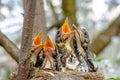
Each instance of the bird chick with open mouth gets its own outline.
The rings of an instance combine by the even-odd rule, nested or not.
[[[39,57],[39,65],[41,65],[43,60],[42,56],[42,52],[41,54],[43,48],[42,41],[42,32],[40,32],[34,39],[32,45],[31,54],[30,59],[31,65],[35,67],[35,66],[37,62]],[[41,55],[40,59],[39,56],[39,55]]]
[[[50,39],[48,35],[47,37],[44,45],[44,50],[43,48],[44,54],[44,59],[43,64],[41,68],[44,69],[48,69],[53,70],[57,69],[55,67],[55,62],[54,58],[56,54],[55,49],[55,47],[53,43]]]
[[[58,66],[59,70],[63,71],[63,72],[67,70],[68,69],[72,70],[75,69],[77,64],[78,64],[76,56],[75,56],[73,48],[71,46],[71,40],[74,36],[74,31],[71,31],[70,27],[68,23],[68,19],[67,17],[64,23],[61,28],[57,31],[56,38],[55,37],[56,44],[58,55],[58,61],[57,59],[58,63]]]

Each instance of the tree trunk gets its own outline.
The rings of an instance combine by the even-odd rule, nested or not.
[[[44,6],[43,0],[36,0],[36,5],[35,14],[34,25],[33,34],[33,38],[40,32],[44,33],[43,34],[43,42],[44,42],[47,34],[47,30],[45,17]]]
[[[76,12],[76,3],[75,5],[76,0],[62,0],[62,8],[64,16],[65,17],[69,17],[70,21],[75,24],[77,25]]]
[[[21,47],[21,51],[19,57],[19,64],[18,75],[17,80],[27,80],[27,79],[29,72],[30,65],[29,61],[28,57],[29,58],[31,50],[32,36],[33,28],[34,24],[35,10],[36,4],[36,0],[27,0],[26,2],[25,9],[24,20],[23,29],[22,40]]]
[[[48,27],[48,31],[49,31],[56,27],[56,28],[60,28],[64,22],[64,20],[67,16],[69,18],[70,22],[71,23],[73,23],[69,25],[75,24],[76,25],[77,25],[76,12],[76,3],[75,5],[76,0],[62,0],[62,7],[64,19],[63,19],[60,21],[58,21],[51,26],[50,27],[49,29]]]
[[[108,45],[112,37],[118,35],[120,32],[120,16],[118,16],[109,26],[109,27],[96,37],[96,38],[90,46],[90,50],[96,54],[97,55]]]
[[[48,32],[46,31],[48,31],[46,25],[45,15],[44,6],[43,0],[36,0],[36,5],[35,12],[34,25],[32,38],[33,38],[40,32],[44,33],[43,34],[43,42],[44,42]],[[24,4],[28,1],[23,0],[23,5],[26,5]]]

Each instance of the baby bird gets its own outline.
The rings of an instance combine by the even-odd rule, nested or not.
[[[88,72],[88,67],[86,59],[86,53],[82,46],[82,43],[80,43],[84,40],[84,36],[83,32],[74,25],[73,26],[75,31],[75,35],[74,46],[74,51],[78,60],[79,60],[79,65],[78,65],[76,70],[79,71],[84,72]]]
[[[88,70],[89,72],[96,72],[97,71],[97,69],[93,63],[93,56],[94,56],[94,54],[90,52],[90,50],[89,50],[90,39],[89,38],[88,32],[86,31],[86,29],[79,29],[75,25],[73,25],[75,30],[76,30],[80,37],[79,38],[80,38],[81,47],[82,47],[81,49],[83,49],[84,52],[84,58],[86,63],[87,62]],[[78,41],[77,41],[78,42]],[[77,43],[78,44],[78,43]],[[79,47],[78,47],[79,48]],[[80,50],[80,49],[79,49]]]
[[[30,59],[32,67],[33,66],[35,66],[37,62],[37,57],[39,57],[39,55],[41,52],[43,48],[42,41],[42,32],[40,32],[34,39],[32,44],[31,55]]]
[[[84,39],[84,34],[80,28],[78,29],[73,23],[73,27],[75,32],[75,37],[76,41],[75,39],[76,45],[74,45],[79,52],[80,50],[79,55],[82,55],[84,58],[85,56],[86,55],[84,51],[83,46],[82,46],[85,40],[84,41],[85,37]],[[81,53],[80,54],[80,52],[81,52]]]
[[[57,53],[58,59],[57,57],[58,61],[57,59],[58,63],[57,61],[58,64],[57,68],[58,66],[58,70],[60,70],[64,72],[65,71],[67,70],[65,69],[74,69],[75,68],[77,63],[76,62],[76,58],[74,54],[74,50],[72,49],[70,43],[71,45],[71,40],[74,35],[74,31],[71,31],[70,27],[68,23],[68,19],[67,17],[64,23],[61,28],[57,31],[55,40],[58,54]]]
[[[52,41],[50,40],[49,36],[47,36],[46,41],[44,45],[44,50],[43,48],[44,54],[44,59],[43,64],[41,68],[44,69],[48,69],[55,70],[55,62],[54,58],[56,54],[55,49],[55,47]]]

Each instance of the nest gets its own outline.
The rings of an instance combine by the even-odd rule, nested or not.
[[[82,72],[70,71],[62,72],[50,70],[43,70],[39,68],[33,68],[30,72],[30,74],[28,78],[28,80],[104,80],[104,75],[102,73],[98,72]],[[11,74],[10,79],[11,80],[16,80],[17,76],[17,72],[15,72]]]
[[[29,80],[104,80],[104,76],[101,73],[97,72],[97,69],[94,64],[92,60],[93,58],[93,53],[90,52],[89,47],[90,41],[88,33],[85,29],[78,29],[74,24],[73,26],[74,30],[72,31],[71,31],[68,23],[68,19],[66,19],[62,27],[57,32],[55,40],[56,41],[56,45],[55,46],[51,40],[50,39],[48,35],[45,42],[43,46],[42,43],[42,32],[39,33],[35,38],[33,42],[33,46],[31,50],[30,59],[30,65],[31,65],[29,74],[28,79]],[[13,73],[11,77],[11,80],[16,80],[16,73]],[[73,45],[71,46],[70,44],[72,40]],[[64,73],[64,68],[66,69]]]

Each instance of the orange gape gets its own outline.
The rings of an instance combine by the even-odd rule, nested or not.
[[[46,41],[44,45],[44,50],[48,47],[54,49],[55,49],[55,47],[51,40],[50,40],[49,36],[47,36]]]
[[[42,32],[40,32],[35,38],[32,44],[34,46],[42,45]]]
[[[63,34],[67,33],[71,32],[71,31],[70,27],[68,23],[68,19],[67,17],[63,25],[62,26],[62,33],[65,33]]]
[[[61,34],[62,32],[61,37],[61,38],[63,41],[69,39],[70,36],[71,38],[74,34],[74,31],[71,31],[68,21],[68,18],[67,17],[63,25],[62,26]]]

